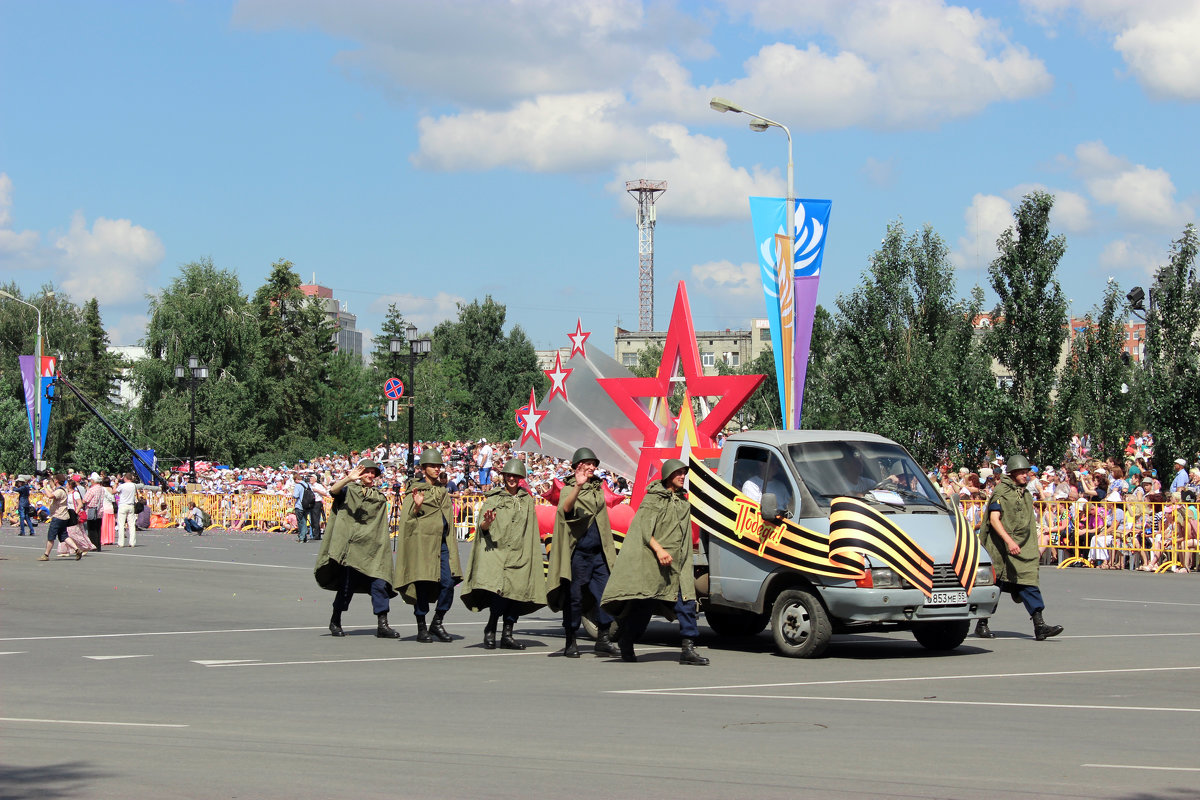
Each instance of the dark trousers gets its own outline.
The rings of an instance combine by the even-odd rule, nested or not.
[[[316,540],[321,539],[322,533],[323,505],[318,501],[308,513],[309,533],[310,537]]]
[[[201,534],[204,528],[190,518],[184,521],[185,532]]]
[[[444,537],[441,544],[440,561],[440,580],[436,584],[430,581],[416,581],[416,601],[414,605],[414,615],[419,618],[423,618],[428,614],[430,596],[436,594],[436,603],[435,610],[438,615],[444,615],[452,607],[454,594],[454,584],[449,561],[449,550]]]
[[[85,524],[88,537],[97,552],[101,552],[101,536],[102,520],[99,515],[99,511],[97,509],[95,519],[89,517]]]
[[[19,528],[19,535],[25,535],[25,529],[27,525],[29,529],[29,535],[33,536],[35,532],[34,528],[33,519],[32,505],[27,504],[18,506]]]
[[[491,621],[501,617],[506,624],[516,624],[519,615],[514,612],[514,604],[511,600],[493,594],[489,606]]]
[[[1027,611],[1031,615],[1044,610],[1045,605],[1039,587],[1005,582],[1002,586],[1002,590],[1010,593],[1014,601],[1023,603]]]
[[[597,613],[597,623],[603,626],[613,623],[613,617],[600,607],[600,602],[609,577],[609,569],[605,561],[603,551],[591,552],[580,551],[577,547],[572,554],[571,565],[570,601],[563,606],[563,627],[569,631],[576,632],[582,623],[583,593],[585,589],[593,596]]]
[[[621,633],[635,642],[644,634],[655,608],[661,601],[653,600],[635,600],[629,602],[629,611],[622,619]],[[674,610],[679,625],[681,637],[687,639],[697,639],[699,634],[697,620],[696,604],[694,600],[683,600],[680,593],[675,603]]]
[[[335,595],[333,606],[335,611],[340,612],[348,610],[351,600],[356,589],[369,584],[369,590],[372,601],[372,612],[377,615],[386,613],[390,610],[389,585],[387,581],[377,578],[373,579],[351,567],[345,567],[343,573],[343,581]]]

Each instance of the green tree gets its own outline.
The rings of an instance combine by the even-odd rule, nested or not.
[[[426,357],[416,362],[413,391],[414,437],[418,441],[458,439],[461,434],[456,426],[460,417],[460,410],[471,401],[461,364],[454,358],[432,358]],[[398,422],[405,438],[407,437],[407,410]],[[513,418],[513,410],[528,401],[528,394],[525,399],[508,411],[509,418]]]
[[[26,408],[23,400],[19,401],[6,392],[0,395],[0,471],[11,473],[31,473],[33,469],[31,442]]]
[[[1050,213],[1054,203],[1053,195],[1038,191],[1026,195],[1014,213],[1015,224],[1003,232],[997,242],[1000,254],[989,267],[990,284],[1000,299],[993,312],[992,327],[987,339],[988,349],[1010,376],[999,396],[998,410],[1002,449],[1011,454],[1023,450],[1033,461],[1056,460],[1065,450],[1070,416],[1054,401],[1058,364],[1067,335],[1067,303],[1057,278],[1057,266],[1066,249],[1065,236],[1050,236]]]
[[[1088,432],[1091,436],[1093,453],[1100,457],[1113,457],[1119,460],[1123,457],[1126,438],[1133,428],[1133,396],[1130,392],[1132,377],[1128,358],[1123,352],[1127,306],[1116,282],[1110,280],[1100,306],[1085,317],[1085,329],[1076,337],[1060,389],[1059,406],[1071,410],[1075,429]]]
[[[149,296],[150,321],[143,341],[148,356],[134,364],[133,382],[142,399],[138,409],[138,426],[159,452],[161,460],[184,459],[188,450],[190,389],[174,377],[175,366],[186,365],[189,355],[196,355],[209,371],[209,378],[198,383],[196,391],[196,457],[243,464],[267,445],[265,426],[260,416],[262,394],[266,391],[262,377],[259,324],[235,273],[215,267],[209,258],[181,266],[179,275],[159,294]]]
[[[841,403],[832,392],[830,372],[837,343],[836,321],[826,308],[818,304],[815,308],[802,408],[801,427],[807,429],[834,429],[839,427]],[[769,418],[776,419],[779,414],[778,387],[775,378],[775,366],[773,356],[767,351],[768,357],[762,368],[769,367],[770,373],[768,379],[757,393],[771,402]]]
[[[978,448],[981,437],[979,414],[987,404],[992,384],[983,348],[974,341],[972,323],[978,312],[978,293],[970,303],[955,296],[955,276],[945,244],[930,226],[909,237],[898,221],[889,225],[880,249],[875,252],[859,286],[850,295],[838,298],[839,317],[823,358],[826,364],[816,377],[828,383],[816,392],[824,404],[825,424],[878,433],[906,445],[920,462],[932,465],[944,456]]]
[[[132,456],[122,443],[95,417],[91,416],[83,425],[76,440],[72,460],[75,467],[81,471],[105,470],[110,472],[130,470],[132,463]],[[134,441],[138,438],[134,428],[135,412],[131,409],[115,409],[109,408],[102,411],[106,419],[130,441]]]
[[[401,364],[401,357],[409,353],[407,327],[408,323],[395,304],[391,303],[388,307],[384,321],[381,326],[379,334],[373,337],[372,363],[375,370],[381,376],[386,374],[390,375],[394,364]],[[390,342],[392,338],[403,340],[400,351],[394,362],[390,348]]]
[[[1189,223],[1179,239],[1173,242],[1169,261],[1157,271],[1150,293],[1151,300],[1146,329],[1146,392],[1148,424],[1155,438],[1155,465],[1161,475],[1171,475],[1174,470],[1171,462],[1180,456],[1192,461],[1200,451],[1200,354],[1198,350],[1197,326],[1200,319],[1200,284],[1197,280],[1196,259],[1199,243],[1195,227]]]
[[[520,326],[513,326],[506,336],[504,332],[506,309],[489,295],[484,300],[458,304],[459,320],[442,322],[433,331],[432,355],[434,359],[454,359],[461,368],[461,388],[467,392],[466,401],[457,407],[454,422],[458,432],[471,438],[484,437],[494,440],[511,439],[519,432],[512,411],[528,402],[531,387],[539,397],[548,390],[549,382],[539,367],[534,346]]]

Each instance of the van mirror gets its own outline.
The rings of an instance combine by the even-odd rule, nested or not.
[[[778,507],[778,501],[775,493],[764,493],[761,498],[760,505],[761,516],[766,522],[777,523],[782,520],[782,515]]]

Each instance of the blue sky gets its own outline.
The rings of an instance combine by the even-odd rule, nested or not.
[[[270,0],[235,2],[72,2],[8,0],[0,5],[0,281],[15,280],[27,294],[50,280],[78,301],[97,296],[114,344],[135,344],[146,322],[145,294],[167,285],[182,264],[205,257],[237,273],[250,294],[280,257],[333,290],[372,332],[390,301],[424,328],[455,315],[455,302],[492,294],[541,349],[565,344],[578,316],[609,345],[612,325],[637,328],[637,234],[626,179],[668,180],[656,229],[656,323],[664,327],[677,280],[686,279],[698,329],[743,327],[763,310],[747,196],[784,194],[787,142],[781,131],[752,132],[747,117],[709,110],[708,98],[720,94],[792,128],[797,195],[834,201],[818,301],[827,306],[854,287],[890,221],[900,218],[911,232],[931,223],[952,250],[962,296],[985,279],[996,239],[1023,193],[1040,186],[1058,195],[1053,225],[1069,242],[1060,275],[1077,315],[1097,303],[1110,276],[1126,287],[1145,283],[1200,204],[1195,146],[1200,92],[1200,3],[1037,0],[965,6],[931,0],[738,0],[687,3],[464,0],[445,2]]]

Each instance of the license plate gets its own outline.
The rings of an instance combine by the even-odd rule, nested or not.
[[[966,605],[968,598],[966,591],[935,591],[930,598],[926,601],[925,606],[933,606]]]

